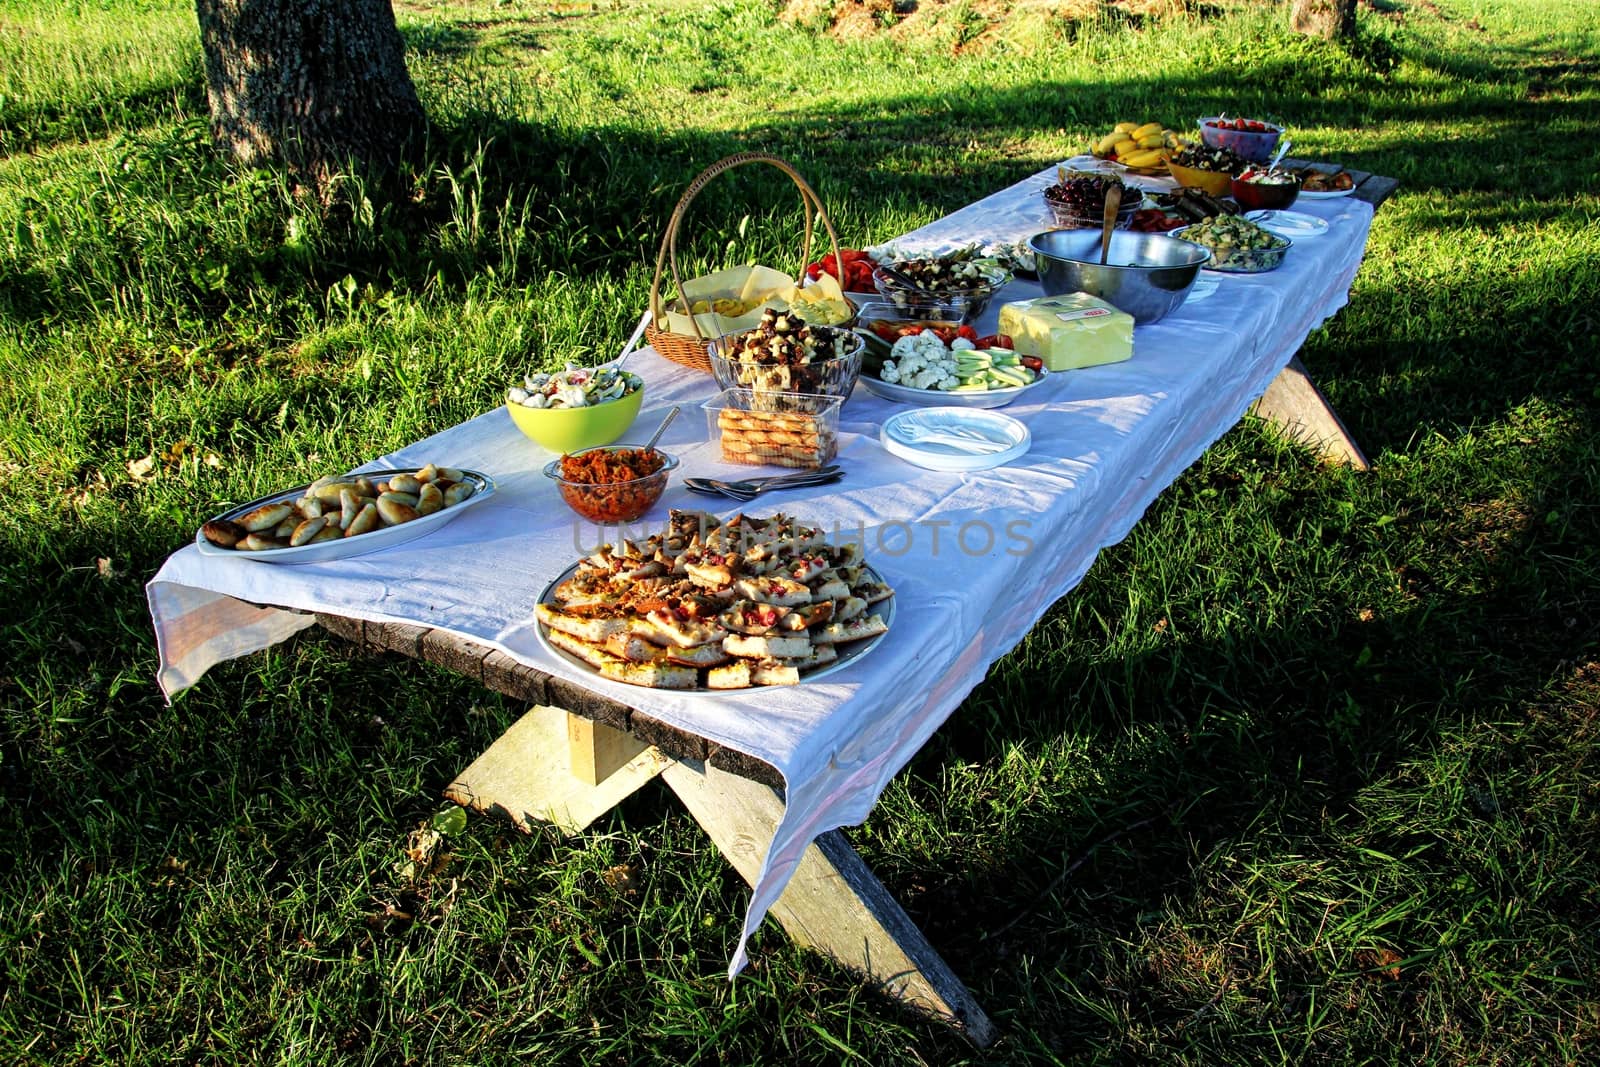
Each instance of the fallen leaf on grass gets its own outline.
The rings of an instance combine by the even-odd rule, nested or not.
[[[1369,979],[1375,980],[1379,979],[1398,980],[1401,975],[1400,961],[1404,958],[1392,949],[1386,947],[1376,950],[1363,950],[1357,953],[1356,960],[1358,965],[1367,975]]]
[[[602,877],[608,886],[622,895],[629,896],[636,895],[638,891],[639,872],[637,867],[631,864],[621,864],[612,867],[602,872]]]
[[[100,578],[108,580],[116,578],[120,575],[110,558],[101,557],[96,559],[96,564],[97,572]]]
[[[127,461],[127,469],[130,476],[135,482],[148,482],[154,480],[157,475],[156,469],[157,461],[155,455],[151,454],[136,460]]]

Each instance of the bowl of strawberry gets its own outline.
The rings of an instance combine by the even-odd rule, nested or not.
[[[806,266],[806,275],[812,281],[818,281],[825,272],[839,281],[841,289],[848,293],[877,294],[873,283],[873,272],[876,265],[867,252],[859,249],[844,248],[839,250],[838,260],[842,260],[843,271],[831,252],[819,260]]]
[[[1227,148],[1250,162],[1263,162],[1269,159],[1276,148],[1283,131],[1281,127],[1261,120],[1215,116],[1200,119],[1201,139],[1206,146]]]

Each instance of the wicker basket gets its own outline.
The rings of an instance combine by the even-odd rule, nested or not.
[[[646,338],[655,351],[673,362],[708,374],[712,372],[706,348],[710,340],[701,334],[699,324],[692,313],[687,316],[695,331],[694,335],[658,330],[656,323],[663,320],[662,282],[668,269],[682,307],[688,312],[690,306],[679,271],[677,255],[678,239],[684,216],[691,202],[712,179],[733,168],[751,163],[765,163],[776,167],[789,177],[800,190],[805,224],[799,271],[796,275],[796,285],[801,284],[805,266],[810,260],[815,222],[820,220],[831,243],[836,262],[840,261],[840,248],[835,231],[816,193],[791,165],[776,157],[760,153],[740,153],[720,160],[702,171],[688,186],[672,212],[659,251],[651,290],[649,322],[646,328]]]

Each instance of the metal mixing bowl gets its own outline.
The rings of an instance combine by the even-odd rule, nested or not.
[[[1181,304],[1187,296],[1201,268],[1211,253],[1196,244],[1161,234],[1113,230],[1107,264],[1100,265],[1101,232],[1085,230],[1057,230],[1037,234],[1027,242],[1035,254],[1039,279],[1046,295],[1083,291],[1104,300],[1132,316],[1140,324],[1156,322]]]

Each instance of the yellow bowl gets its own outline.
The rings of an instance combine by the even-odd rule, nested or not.
[[[641,410],[644,389],[641,387],[626,395],[596,406],[577,408],[533,408],[512,402],[506,405],[513,421],[526,436],[550,451],[558,453],[569,453],[614,442],[628,430]]]
[[[1169,160],[1168,169],[1172,177],[1183,187],[1200,189],[1214,197],[1221,197],[1229,195],[1233,178],[1229,173],[1196,169],[1179,165]]]

